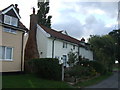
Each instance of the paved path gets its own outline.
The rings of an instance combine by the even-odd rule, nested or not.
[[[95,85],[87,87],[85,88],[120,88],[120,72],[118,73],[119,72],[115,72],[112,76],[105,80]],[[118,86],[118,84],[119,84],[119,85]]]

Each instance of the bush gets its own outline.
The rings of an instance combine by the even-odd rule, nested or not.
[[[29,61],[28,64],[30,66],[31,70],[32,73],[36,73],[39,77],[47,79],[57,80],[61,80],[61,77],[62,73],[61,75],[62,70],[60,69],[62,69],[60,64],[59,63],[58,59],[48,58],[42,58],[38,59],[34,59]]]
[[[95,72],[97,72],[101,74],[105,74],[106,73],[106,69],[105,66],[100,63],[96,61],[91,61],[90,65],[97,71]]]
[[[92,67],[88,66],[87,67],[78,65],[77,65],[73,67],[72,67],[64,73],[71,75],[69,76],[72,77],[72,76],[76,78],[89,77],[95,76],[96,75],[95,71]]]
[[[84,67],[90,66],[91,67],[94,69],[95,69],[96,72],[101,74],[105,74],[106,73],[106,69],[105,66],[100,63],[96,61],[81,61],[80,64],[83,64]]]

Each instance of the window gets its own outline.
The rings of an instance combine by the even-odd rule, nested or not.
[[[13,48],[4,46],[0,46],[0,60],[8,60],[12,61],[12,60],[13,56],[12,58],[13,54]]]
[[[11,25],[16,26],[17,26],[18,19],[13,17],[12,18]]]
[[[5,32],[13,33],[16,34],[16,30],[10,28],[4,27],[3,30]]]
[[[65,42],[63,42],[63,48],[67,48],[67,43]]]
[[[63,55],[63,65],[66,66],[67,66],[67,56],[65,55]]]
[[[11,17],[7,15],[5,15],[4,18],[4,23],[7,24],[11,25],[11,21],[10,23]]]
[[[73,45],[73,49],[75,49],[75,45]]]
[[[15,26],[18,26],[18,19],[17,18],[6,15],[4,17],[4,23],[7,24]]]

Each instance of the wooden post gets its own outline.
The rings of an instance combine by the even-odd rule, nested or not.
[[[64,81],[64,64],[62,64],[62,81]]]

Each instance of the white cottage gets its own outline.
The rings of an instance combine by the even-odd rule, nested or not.
[[[68,67],[67,60],[68,62],[68,53],[72,50],[74,51],[72,52],[77,52],[79,57],[79,55],[80,55],[85,58],[89,60],[93,60],[93,52],[88,48],[88,44],[84,42],[81,42],[81,41],[74,38],[68,35],[66,34],[68,33],[62,33],[62,31],[57,31],[46,27],[42,25],[37,24],[36,29],[37,27],[36,32],[36,36],[37,46],[40,58],[58,58],[59,60],[64,62],[64,66]],[[31,24],[34,26],[35,23]],[[34,16],[34,15],[37,16],[34,14],[31,15]],[[32,19],[30,20],[34,20],[36,19]]]

